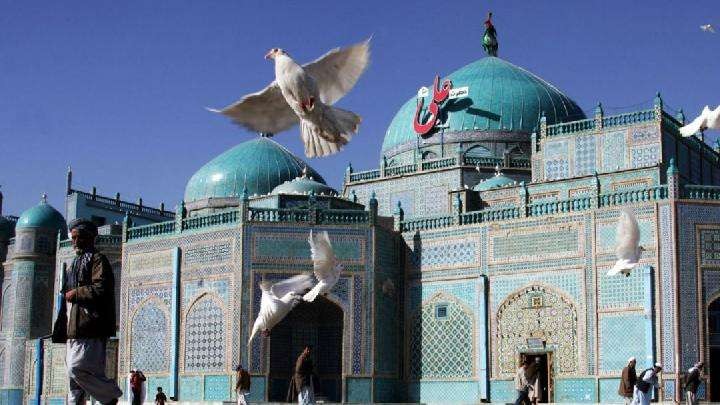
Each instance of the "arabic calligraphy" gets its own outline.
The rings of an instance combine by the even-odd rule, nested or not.
[[[424,104],[424,97],[418,97],[416,109],[414,117],[413,127],[415,132],[419,135],[424,135],[430,132],[437,122],[440,106],[449,97],[452,86],[452,82],[449,80],[444,80],[440,88],[440,77],[436,75],[433,83],[432,92],[433,96],[428,106],[428,111],[430,115],[425,123],[422,123],[421,114]]]

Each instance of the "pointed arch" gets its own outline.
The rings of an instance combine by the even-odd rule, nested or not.
[[[226,310],[223,300],[212,292],[206,292],[199,295],[188,307],[183,319],[183,371],[188,372],[226,371],[229,348],[227,334],[226,318],[225,314]]]
[[[164,302],[158,297],[152,296],[146,298],[137,305],[134,311],[130,316],[129,355],[131,369],[139,369],[145,372],[164,372],[169,369],[170,357],[169,349],[170,345],[169,339],[171,335],[169,310]]]

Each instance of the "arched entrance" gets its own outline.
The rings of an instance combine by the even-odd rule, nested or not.
[[[706,374],[709,375],[710,400],[717,401],[720,399],[720,296],[710,303],[707,309],[708,325],[708,343],[709,365]]]
[[[268,397],[270,401],[284,401],[286,397],[290,379],[294,370],[295,361],[306,345],[312,345],[315,349],[313,355],[315,370],[319,380],[319,389],[316,393],[316,398],[323,398],[331,402],[342,402],[342,367],[343,311],[337,305],[322,297],[318,297],[313,303],[301,302],[293,310],[283,321],[272,329],[270,340],[270,357]]]

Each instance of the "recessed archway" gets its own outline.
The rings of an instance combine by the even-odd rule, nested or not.
[[[707,307],[708,343],[708,352],[709,366],[706,373],[709,377],[709,382],[710,394],[709,399],[713,401],[720,399],[720,297],[716,297]]]
[[[273,401],[284,401],[286,397],[290,379],[293,373],[296,359],[306,345],[312,345],[315,349],[313,355],[315,370],[319,380],[319,389],[315,397],[322,397],[331,402],[342,402],[342,359],[343,337],[343,311],[338,305],[323,297],[319,297],[312,303],[303,302],[297,305],[286,318],[272,329],[270,339],[268,400]]]

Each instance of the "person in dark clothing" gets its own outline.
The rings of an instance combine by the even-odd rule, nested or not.
[[[628,405],[632,402],[633,396],[634,387],[637,380],[637,376],[635,368],[636,364],[636,358],[631,356],[628,360],[628,365],[623,368],[618,393],[624,400],[625,405]]]
[[[314,366],[311,356],[312,352],[312,346],[307,345],[296,361],[293,378],[292,376],[287,397],[287,402],[293,402],[297,399],[299,405],[314,404],[315,385]]]
[[[130,377],[130,388],[132,396],[131,405],[140,405],[144,402],[146,394],[144,385],[146,380],[146,378],[143,373],[139,370],[133,370]]]
[[[86,394],[91,396],[103,404],[115,404],[122,393],[116,383],[105,375],[107,339],[115,335],[116,327],[114,287],[114,276],[107,258],[95,250],[95,239],[98,233],[96,225],[92,221],[85,219],[76,219],[69,224],[70,236],[76,256],[63,275],[61,290],[62,298],[57,318],[53,326],[52,341],[56,343],[66,343],[66,363],[69,380],[68,404],[85,404]]]
[[[701,382],[700,376],[704,366],[703,362],[697,362],[693,367],[688,370],[688,373],[685,378],[685,382],[686,400],[688,405],[698,405],[697,393],[699,386]]]
[[[239,365],[234,369],[237,373],[237,377],[236,382],[235,389],[237,397],[237,405],[247,405],[247,400],[246,395],[250,392],[251,381],[250,374],[241,366],[243,365]]]
[[[165,405],[167,398],[163,391],[162,392],[162,387],[157,387],[157,391],[158,391],[155,397],[155,404],[158,405]]]

